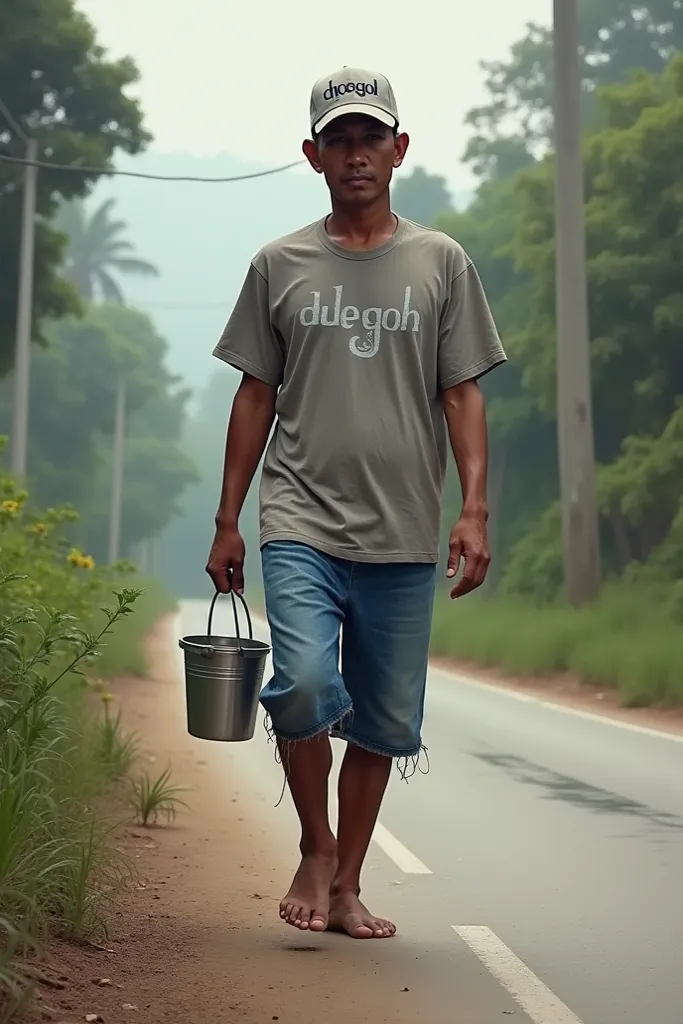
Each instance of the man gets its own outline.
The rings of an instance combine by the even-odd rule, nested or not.
[[[301,863],[279,913],[289,925],[319,933],[330,927],[358,939],[392,937],[396,927],[360,903],[360,874],[394,760],[419,757],[439,535],[440,509],[449,437],[464,493],[461,517],[451,533],[447,576],[453,579],[463,561],[463,574],[450,596],[461,597],[483,584],[489,560],[486,532],[487,437],[484,402],[476,380],[506,359],[477,274],[461,246],[446,236],[393,215],[388,192],[393,171],[403,163],[410,139],[401,130],[393,90],[383,75],[348,67],[316,83],[311,98],[311,137],[302,147],[312,169],[325,177],[331,196],[331,215],[265,247],[254,259],[233,312],[214,354],[244,373],[230,416],[222,493],[207,570],[219,592],[243,591],[244,546],[238,524],[243,502],[274,425],[261,480],[261,541],[264,590],[273,648],[274,675],[260,696],[273,727],[301,827]],[[348,741],[339,781],[339,818],[336,837],[328,819],[328,792],[332,758],[330,734]]]

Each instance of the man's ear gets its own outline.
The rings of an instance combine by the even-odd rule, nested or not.
[[[302,149],[305,156],[311,166],[318,174],[322,174],[322,167],[319,158],[318,148],[316,142],[311,139],[308,139],[303,142]]]
[[[410,140],[408,134],[404,132],[397,134],[395,141],[395,151],[393,165],[394,168],[399,168],[402,164],[409,146]]]

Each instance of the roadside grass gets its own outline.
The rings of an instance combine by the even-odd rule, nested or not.
[[[174,610],[177,605],[177,601],[167,588],[157,580],[142,580],[137,577],[131,577],[126,583],[140,589],[141,593],[135,604],[135,614],[124,619],[103,645],[97,665],[97,669],[100,675],[107,678],[129,675],[143,677],[149,668],[146,661],[144,641],[155,622],[163,615]]]
[[[129,566],[97,568],[91,557],[67,544],[61,527],[75,518],[70,509],[39,513],[28,508],[28,495],[0,472],[0,1022],[12,1020],[30,998],[32,982],[24,962],[54,933],[82,943],[105,938],[110,904],[132,873],[131,864],[117,849],[111,832],[131,815],[125,804],[128,778],[137,760],[137,739],[124,733],[120,715],[113,713],[106,679],[121,673],[144,672],[146,668],[142,641],[156,618],[175,604],[162,586],[135,579]]]
[[[520,600],[473,597],[452,603],[446,593],[440,593],[436,602],[432,641],[432,654],[499,669],[506,675],[541,677],[567,672],[586,683],[617,690],[623,706],[683,706],[683,630],[682,591],[675,587],[664,588],[628,583],[614,583],[606,587],[598,603],[577,610],[565,605],[539,606]]]

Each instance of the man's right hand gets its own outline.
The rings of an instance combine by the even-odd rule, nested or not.
[[[242,595],[244,590],[244,573],[245,545],[237,527],[218,527],[210,552],[206,570],[218,592],[226,594],[233,589],[237,595]]]

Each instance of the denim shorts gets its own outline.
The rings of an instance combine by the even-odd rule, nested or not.
[[[304,544],[281,541],[267,543],[262,550],[263,581],[273,654],[274,675],[261,692],[261,700],[277,737],[290,741],[305,740],[325,731],[375,753],[396,758],[415,757],[422,748],[421,736],[436,575],[435,564],[383,563],[361,563],[334,558]]]

